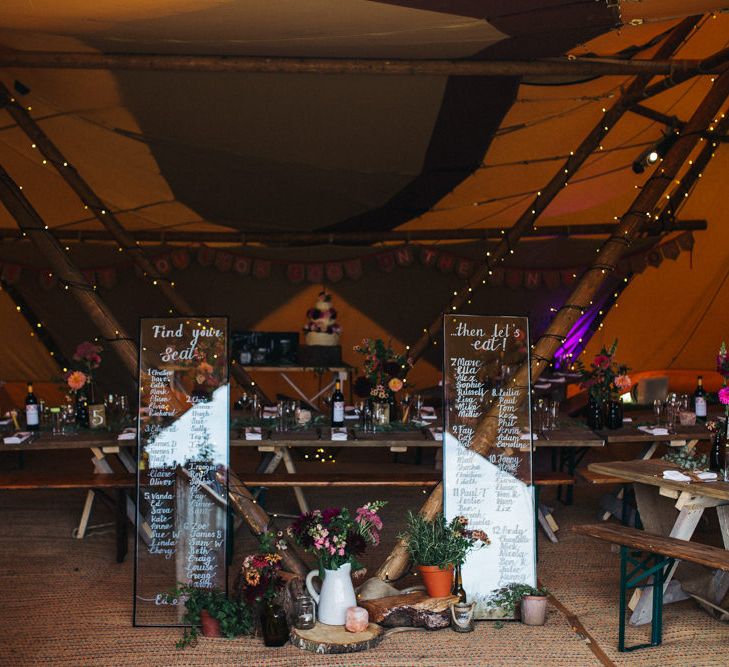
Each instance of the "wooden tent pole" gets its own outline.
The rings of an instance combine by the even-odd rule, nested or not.
[[[140,71],[177,71],[210,72],[372,75],[467,76],[525,76],[554,75],[581,76],[632,75],[674,75],[697,71],[704,61],[693,59],[680,59],[670,60],[662,58],[640,59],[582,57],[571,59],[564,57],[533,60],[472,60],[305,58],[252,56],[106,53],[32,51],[0,51],[0,67],[9,68],[78,69],[94,69]],[[700,70],[704,74],[718,73],[719,67]]]
[[[594,151],[600,147],[602,141],[609,131],[630,108],[634,104],[642,98],[643,92],[651,77],[646,75],[642,75],[635,78],[611,108],[606,111],[601,119],[543,189],[539,191],[531,203],[506,233],[496,248],[488,252],[484,262],[464,287],[453,296],[443,312],[455,312],[462,307],[471,296],[473,290],[487,282],[496,264],[504,261],[527,231],[535,228],[536,220]],[[693,16],[684,20],[671,32],[658,49],[654,57],[660,59],[667,57],[679,48],[701,17]],[[439,314],[410,349],[409,355],[415,362],[422,356],[432,340],[436,340],[440,333],[442,313]]]
[[[56,239],[51,235],[43,221],[8,173],[0,165],[0,199],[19,226],[49,263],[51,269],[70,292],[94,323],[105,340],[110,343],[133,378],[137,375],[138,362],[136,345],[68,256]]]
[[[569,176],[599,144],[607,132],[638,98],[648,82],[649,77],[637,77],[589,135],[544,190],[544,200],[539,196],[506,234],[506,238],[492,255],[498,261],[502,261],[508,252],[512,250],[512,243],[520,238],[522,230],[533,224],[536,215],[540,214],[566,183]],[[409,560],[405,542],[400,540],[375,574],[378,578],[395,580],[401,577],[407,569]],[[681,22],[668,37],[656,53],[656,57],[664,57],[667,50],[669,54],[676,49],[698,21],[698,17],[691,17]],[[433,518],[443,507],[443,491],[441,483],[433,490],[420,511],[425,518]],[[441,325],[440,315],[411,352],[421,356],[431,338],[437,335]],[[481,439],[481,448],[486,452],[487,436],[493,441],[493,433],[484,434],[485,428],[494,426],[497,422],[490,414],[484,418],[476,433]],[[447,312],[455,310],[464,303],[471,289],[470,285],[454,297]],[[491,269],[488,260],[478,271],[476,278],[481,281],[485,281]],[[529,368],[525,366],[521,370],[528,377]],[[475,279],[472,284],[479,284]]]
[[[609,273],[614,272],[622,256],[648,223],[651,213],[660,202],[661,198],[688,158],[691,152],[711,125],[729,95],[729,70],[717,79],[680,134],[674,145],[668,151],[663,161],[644,185],[628,211],[622,217],[619,228],[604,243],[591,267],[582,276],[566,303],[558,311],[549,327],[536,342],[531,357],[531,380],[537,380],[550,362],[572,327],[594,298]],[[495,413],[486,415],[477,428],[470,448],[482,455],[488,454],[494,441],[497,424]],[[512,381],[517,386],[528,386],[530,367],[525,363],[517,371]]]
[[[71,293],[96,326],[106,342],[114,343],[112,347],[135,380],[138,373],[138,349],[135,343],[71,260],[9,174],[0,165],[0,200],[41,254],[49,263],[52,270]],[[255,501],[249,493],[239,495],[236,508],[251,506],[250,511],[241,512],[242,517],[257,536],[268,529],[270,522],[268,515],[259,507],[253,507]],[[296,571],[304,571],[305,567],[292,552],[287,557],[287,564],[296,567]]]
[[[149,278],[153,285],[157,286],[179,314],[190,316],[195,316],[194,310],[186,299],[174,287],[174,283],[160,274],[137,241],[124,228],[115,215],[99,197],[71,163],[65,157],[60,150],[30,115],[25,108],[21,106],[1,81],[0,83],[0,106],[6,110],[25,133],[44,157],[51,163],[59,174],[104,227],[107,231],[145,276]],[[231,365],[231,372],[241,386],[253,387],[261,397],[266,399],[246,371],[237,365]]]
[[[469,241],[487,240],[500,241],[503,237],[499,228],[481,228],[477,229],[455,229],[367,232],[306,233],[288,232],[259,233],[225,232],[170,232],[142,231],[128,232],[136,243],[214,243],[237,244],[258,243],[279,247],[315,245],[359,246],[383,242],[405,242],[450,240]],[[614,222],[588,224],[543,226],[537,229],[528,229],[523,236],[530,238],[542,238],[605,235],[610,233],[618,226]],[[114,239],[106,230],[74,230],[57,228],[51,230],[56,240],[68,242],[109,242]],[[675,220],[672,231],[690,231],[706,230],[707,220]],[[22,234],[16,230],[0,229],[0,239],[23,240]]]
[[[686,125],[676,143],[670,148],[661,164],[646,183],[621,221],[619,228],[603,245],[595,262],[583,275],[566,303],[558,312],[548,330],[539,338],[532,353],[531,372],[532,381],[537,379],[545,369],[573,325],[588,306],[609,273],[614,271],[621,257],[629,246],[638,236],[655,206],[711,123],[729,95],[729,70],[718,79]],[[471,449],[484,456],[488,455],[495,438],[498,419],[497,408],[483,418],[473,438]],[[408,564],[407,546],[400,540],[376,574],[378,578],[396,580],[406,571]],[[432,491],[420,513],[431,518],[442,509],[442,483]],[[528,386],[530,367],[525,363],[517,371],[512,381],[518,386]]]

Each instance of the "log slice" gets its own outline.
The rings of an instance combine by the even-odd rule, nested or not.
[[[317,622],[314,628],[306,630],[292,629],[291,636],[291,643],[298,648],[320,654],[341,654],[358,652],[375,647],[383,638],[383,628],[371,622],[365,631],[358,633],[347,632],[344,626],[327,625]]]

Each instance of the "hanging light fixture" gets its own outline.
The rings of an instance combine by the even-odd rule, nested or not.
[[[645,169],[656,164],[659,160],[663,158],[671,147],[679,137],[679,129],[674,125],[669,128],[663,133],[663,137],[653,145],[644,150],[632,164],[633,171],[637,174],[643,173]]]

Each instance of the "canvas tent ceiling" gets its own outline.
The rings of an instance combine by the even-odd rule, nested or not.
[[[628,79],[614,76],[577,81],[520,81],[513,77],[417,77],[230,74],[6,69],[0,75],[7,86],[18,80],[31,91],[21,98],[35,118],[128,229],[213,231],[508,228],[619,93]],[[721,3],[625,3],[618,9],[603,2],[510,2],[507,11],[497,2],[270,2],[155,1],[34,3],[35,12],[18,0],[7,0],[0,9],[0,47],[17,50],[188,53],[353,57],[504,58],[627,53],[648,59],[658,39],[686,13],[721,9]],[[729,158],[723,145],[679,214],[682,218],[708,220],[708,231],[697,233],[694,252],[634,277],[594,343],[621,337],[621,357],[636,368],[699,368],[711,366],[713,350],[726,331],[727,214],[720,199]],[[663,125],[629,113],[612,130],[603,145],[545,212],[540,225],[608,222],[625,212],[647,175],[634,175],[629,166],[645,145],[660,138]],[[403,268],[385,278],[367,274],[360,285],[332,286],[342,311],[354,314],[345,332],[345,345],[354,344],[359,334],[393,334],[405,344],[436,316],[459,279],[452,275],[413,281]],[[258,283],[251,278],[201,274],[177,278],[195,307],[207,309],[209,292],[220,289],[218,312],[228,312],[243,327],[270,326],[296,330],[315,289]],[[0,111],[0,160],[52,229],[99,229],[99,225],[6,114]],[[67,355],[76,340],[88,336],[81,317],[59,292],[42,292],[26,270],[18,287],[40,318],[53,312],[55,334]],[[728,46],[729,15],[706,15],[675,57],[700,59]],[[106,294],[123,319],[166,310],[165,302],[131,278]],[[699,77],[645,102],[654,109],[686,120],[710,86],[708,77]],[[579,253],[580,245],[526,241],[525,255],[534,266],[548,266],[555,253]],[[37,271],[46,265],[21,242],[0,245],[0,263],[20,263]],[[71,247],[82,265],[94,267],[103,253]],[[336,248],[302,250],[304,259],[338,258]],[[488,291],[471,305],[476,313],[497,303]],[[408,299],[416,304],[403,323],[392,316]],[[503,301],[529,312],[522,296],[507,292]],[[627,24],[639,9],[648,21],[614,30],[619,20]],[[1,209],[0,229],[17,229],[14,220]],[[378,312],[384,286],[393,306]],[[0,377],[21,373],[2,361]],[[39,352],[16,347],[12,354],[31,357]]]

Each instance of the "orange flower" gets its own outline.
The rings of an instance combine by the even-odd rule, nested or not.
[[[79,390],[84,387],[87,382],[87,378],[86,374],[80,371],[73,371],[67,378],[67,383],[70,389],[75,391]]]
[[[398,378],[391,378],[388,383],[388,387],[391,391],[396,392],[402,389],[404,384],[402,380]]]

